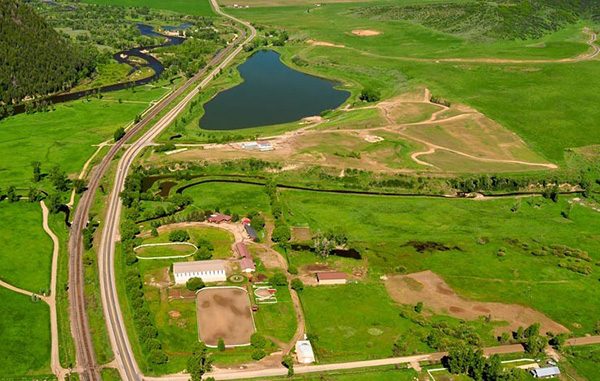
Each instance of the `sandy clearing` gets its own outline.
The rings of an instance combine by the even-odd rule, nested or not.
[[[490,316],[495,321],[506,321],[510,325],[496,328],[495,333],[500,333],[506,331],[514,331],[521,327],[526,327],[534,323],[540,323],[542,332],[565,333],[570,331],[565,327],[554,321],[542,313],[531,308],[515,304],[508,304],[493,302],[478,302],[460,297],[455,292],[441,277],[430,271],[421,272],[405,275],[394,275],[389,277],[385,283],[388,292],[394,301],[404,304],[415,304],[419,302],[424,302],[425,307],[439,314],[446,314],[461,319],[474,320],[482,316]]]
[[[246,290],[238,287],[212,287],[200,290],[197,294],[197,312],[199,339],[206,343],[207,346],[217,347],[219,339],[223,339],[227,347],[249,345],[251,335],[256,331],[250,306],[250,301]]]
[[[339,44],[335,44],[330,42],[314,40],[310,39],[306,41],[309,44],[313,46],[335,47],[340,48],[345,48],[345,45]]]
[[[379,31],[367,29],[354,29],[356,30],[352,30],[352,34],[357,35],[355,36],[367,37],[379,35],[382,33]]]

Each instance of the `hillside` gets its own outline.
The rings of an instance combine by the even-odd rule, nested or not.
[[[546,34],[557,30],[582,18],[598,19],[600,15],[600,5],[596,2],[589,0],[502,0],[497,2],[484,1],[461,3],[432,4],[408,6],[386,5],[369,6],[355,9],[354,13],[361,16],[383,20],[405,20],[415,22],[439,31],[475,39],[487,38],[498,39],[526,39],[539,38]]]
[[[94,54],[86,49],[82,49],[65,40],[26,4],[18,0],[1,0],[0,5],[0,68],[0,100],[3,104],[18,103],[25,97],[43,95],[69,88],[81,78],[85,76],[93,70],[94,62]]]

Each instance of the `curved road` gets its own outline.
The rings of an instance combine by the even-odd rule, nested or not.
[[[247,38],[244,31],[238,39],[244,39],[243,43],[231,45],[234,49],[219,61],[211,64],[214,68],[207,77],[166,114],[140,138],[129,146],[119,161],[113,186],[107,205],[107,211],[98,254],[100,281],[100,290],[104,312],[111,344],[115,357],[115,362],[123,381],[137,381],[143,378],[134,356],[126,329],[118,299],[114,268],[115,247],[119,237],[118,232],[122,205],[119,195],[123,189],[128,171],[138,154],[154,140],[185,108],[188,104],[199,92],[205,86],[242,51],[244,44],[249,42],[256,37],[256,30],[248,23],[228,15],[221,11],[216,0],[211,0],[215,12],[240,24],[244,25],[250,32]]]

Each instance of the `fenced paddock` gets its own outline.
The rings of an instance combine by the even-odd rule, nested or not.
[[[210,347],[217,347],[219,339],[223,339],[226,347],[249,346],[251,336],[256,330],[252,314],[249,296],[245,289],[238,287],[209,287],[199,290],[196,296],[198,330],[200,340]]]

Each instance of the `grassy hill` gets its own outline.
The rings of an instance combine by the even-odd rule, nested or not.
[[[2,54],[0,61],[0,103],[7,105],[13,103],[18,103],[26,97],[43,95],[65,89],[70,87],[93,70],[94,64],[93,52],[78,47],[65,40],[26,4],[19,0],[2,0],[0,4],[0,48]]]
[[[526,39],[539,38],[550,32],[557,31],[566,25],[574,23],[583,17],[588,18],[600,18],[600,6],[595,2],[588,0],[502,0],[497,2],[482,1],[467,3],[448,3],[444,4],[401,6],[389,4],[358,8],[354,11],[359,15],[384,20],[402,20],[413,21],[439,31],[471,38],[517,39]]]

